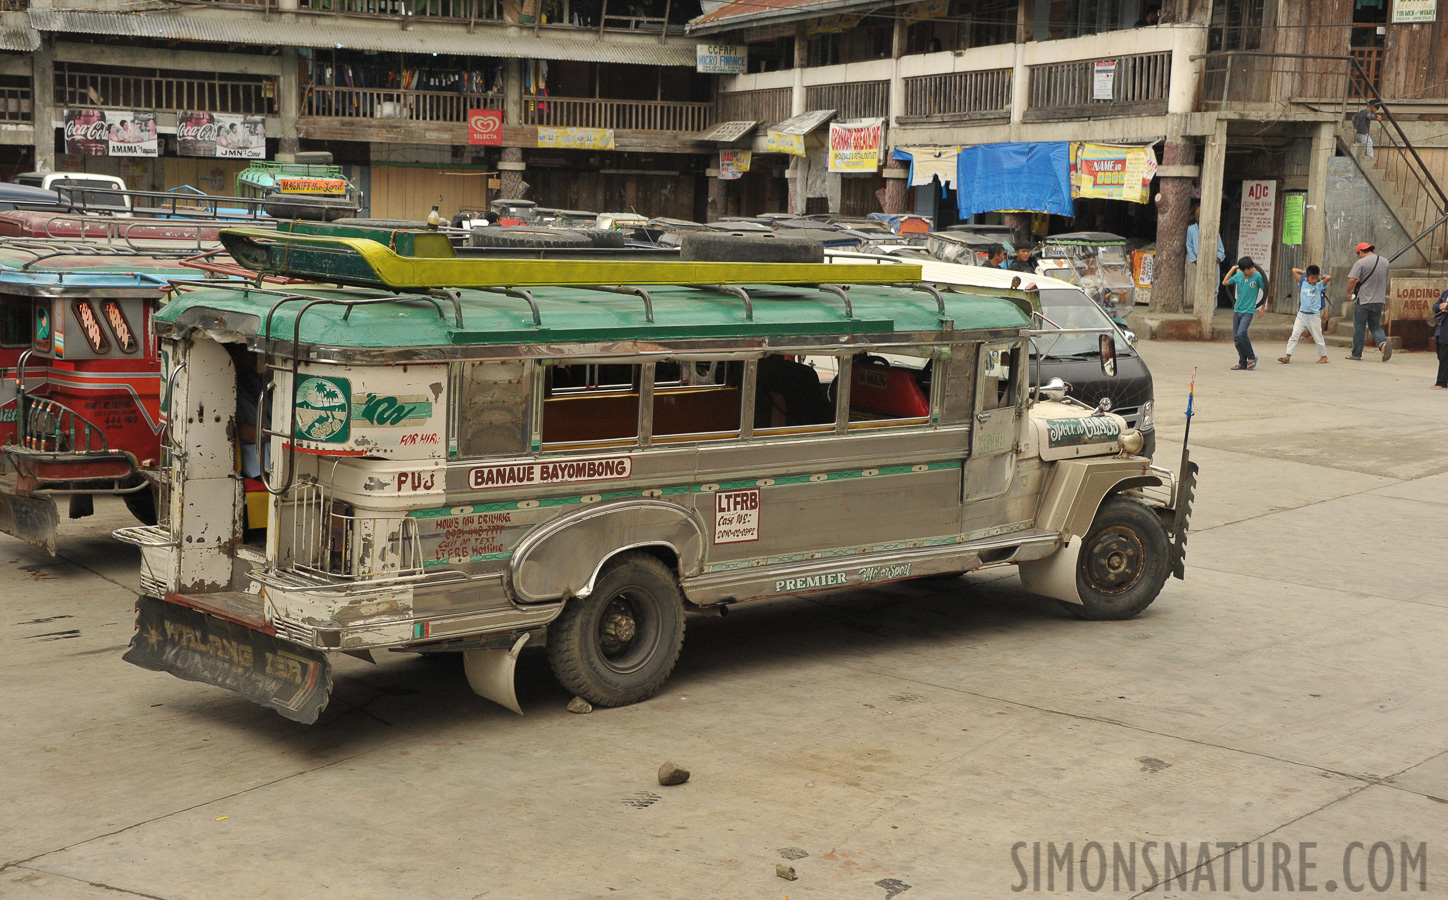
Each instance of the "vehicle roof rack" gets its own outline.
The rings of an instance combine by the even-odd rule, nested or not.
[[[427,291],[442,287],[467,288],[588,287],[602,285],[822,285],[839,283],[842,267],[826,263],[791,263],[592,260],[480,259],[403,256],[374,240],[350,237],[288,234],[267,230],[239,228],[220,230],[221,242],[239,264],[257,273],[307,279],[320,282],[403,291]],[[921,280],[919,266],[895,265],[886,267],[850,267],[849,280],[856,284],[894,284]]]

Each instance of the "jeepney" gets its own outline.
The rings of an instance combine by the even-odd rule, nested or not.
[[[326,151],[307,151],[294,154],[291,161],[254,160],[236,176],[237,192],[241,198],[260,201],[267,214],[278,219],[334,220],[358,215],[364,206],[364,198],[361,190],[350,182],[341,166],[333,164],[333,155]]]
[[[512,671],[523,648],[543,645],[553,672],[566,689],[600,707],[640,702],[661,688],[682,649],[685,613],[719,613],[736,603],[1015,564],[1028,591],[1056,598],[1085,619],[1129,618],[1151,604],[1170,575],[1181,577],[1192,483],[1138,455],[1143,439],[1117,416],[1064,400],[1064,389],[1031,390],[1026,343],[1039,324],[1026,291],[944,294],[920,282],[919,267],[725,262],[466,259],[445,242],[418,242],[411,257],[368,238],[237,230],[222,232],[234,259],[261,274],[307,277],[339,286],[271,290],[248,285],[184,288],[155,318],[169,393],[161,522],[114,533],[140,549],[142,594],[127,662],[233,690],[296,721],[315,722],[333,689],[328,654],[460,653],[473,690],[519,713]],[[265,532],[245,529],[236,447],[239,377],[260,373],[257,460],[269,495]],[[808,361],[830,359],[828,381]]]

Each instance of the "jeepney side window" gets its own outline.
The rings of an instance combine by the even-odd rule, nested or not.
[[[1021,348],[1017,346],[1009,348],[983,348],[982,352],[988,355],[982,370],[982,376],[985,382],[982,386],[982,411],[1015,407],[1021,381]]]
[[[684,360],[662,360],[655,365],[652,396],[652,435],[655,442],[661,443],[700,440],[722,440],[736,438],[741,432],[742,388],[745,367],[743,362]]]
[[[31,312],[30,303],[0,302],[0,347],[9,348],[22,348],[31,346]]]
[[[892,349],[888,356],[866,353],[856,354],[849,369],[849,420],[851,429],[858,429],[929,423],[931,408],[931,385],[934,375],[934,352],[931,348],[914,352],[902,352]]]
[[[829,387],[835,376],[834,357],[810,357],[808,364],[798,357],[781,354],[768,354],[756,361],[753,425],[755,433],[770,436],[801,433],[823,433],[832,431],[836,416],[834,399]]]
[[[495,455],[515,455],[526,453],[529,447],[531,417],[529,413],[532,395],[532,360],[489,360],[485,361],[467,361],[457,364],[453,412],[453,455],[464,457]]]
[[[639,381],[641,369],[639,365],[601,363],[571,362],[566,364],[550,364],[542,366],[543,396],[541,439],[545,449],[567,449],[574,446],[628,446],[637,443],[640,399]]]

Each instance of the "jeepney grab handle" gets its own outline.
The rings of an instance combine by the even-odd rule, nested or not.
[[[847,319],[853,319],[852,303],[845,289],[838,285],[826,284],[822,284],[817,287],[822,292],[830,293],[838,297],[843,301],[845,309],[845,314]]]
[[[165,395],[162,406],[162,412],[165,418],[161,438],[162,447],[168,450],[174,459],[177,452],[171,441],[172,433],[172,425],[174,418],[171,408],[172,401],[174,397],[176,380],[179,375],[186,367],[186,362],[180,361],[172,370],[167,378]]]
[[[280,493],[272,490],[268,479],[269,469],[263,445],[263,438],[270,439],[270,435],[262,425],[268,396],[274,392],[275,383],[274,379],[268,379],[259,394],[256,408],[258,420],[254,429],[254,442],[259,472],[259,479],[268,492],[273,494]]]

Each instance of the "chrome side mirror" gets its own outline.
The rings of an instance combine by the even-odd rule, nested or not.
[[[1137,347],[1139,340],[1137,334],[1131,330],[1125,330],[1124,335],[1127,342],[1133,348]]]
[[[1053,377],[1048,383],[1040,388],[1040,393],[1042,397],[1054,401],[1063,401],[1070,389],[1070,385],[1065,382],[1059,377]]]
[[[1110,334],[1103,333],[1099,337],[1099,352],[1102,371],[1108,377],[1115,377],[1117,373],[1116,347],[1114,337]]]

